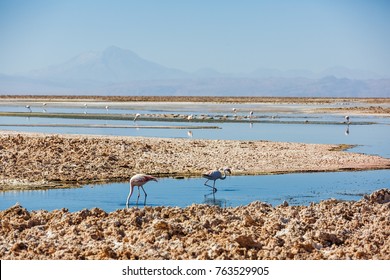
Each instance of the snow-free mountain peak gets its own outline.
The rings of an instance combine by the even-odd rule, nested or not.
[[[53,79],[57,81],[67,81],[84,80],[113,83],[122,83],[137,80],[148,80],[171,79],[182,78],[186,76],[185,72],[178,70],[169,68],[147,60],[142,58],[132,51],[119,48],[115,46],[111,46],[100,52],[94,52],[92,51],[83,53],[63,63],[55,65],[42,69],[34,71],[30,74],[36,78],[43,79]]]

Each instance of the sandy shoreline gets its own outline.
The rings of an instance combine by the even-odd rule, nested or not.
[[[390,160],[381,157],[342,151],[345,147],[337,145],[308,144],[260,141],[212,140],[179,139],[80,135],[63,135],[32,133],[3,132],[0,137],[0,160],[3,164],[0,168],[0,189],[12,189],[39,186],[63,186],[69,184],[77,185],[93,182],[118,181],[126,181],[133,175],[137,173],[148,173],[159,177],[194,176],[199,176],[206,170],[228,166],[232,169],[234,175],[277,174],[282,173],[328,171],[384,169],[390,168]]]
[[[390,259],[390,244],[389,240],[390,224],[390,189],[382,189],[356,202],[329,200],[307,206],[280,206],[274,207],[258,201],[245,206],[233,208],[222,208],[206,205],[193,205],[185,208],[171,207],[152,207],[124,209],[109,213],[97,208],[70,213],[65,209],[50,211],[29,211],[17,205],[0,212],[0,259],[7,259],[169,259],[183,260],[190,259],[301,259],[340,259]]]

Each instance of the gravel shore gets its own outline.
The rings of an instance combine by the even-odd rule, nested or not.
[[[115,181],[126,181],[136,173],[146,173],[161,177],[200,176],[202,172],[215,168],[230,167],[233,175],[328,171],[382,169],[390,167],[390,160],[381,157],[342,151],[345,146],[333,145],[311,144],[257,141],[209,140],[174,139],[104,136],[70,135],[60,135],[2,132],[0,139],[0,189],[10,189],[40,187],[46,187],[83,184],[92,182]]]
[[[390,190],[382,189],[356,202],[329,200],[307,206],[279,206],[275,207],[259,202],[254,202],[248,205],[234,208],[224,208],[206,205],[193,205],[185,208],[171,207],[152,207],[124,209],[109,213],[97,208],[71,213],[64,209],[50,211],[28,211],[21,206],[17,205],[0,212],[0,259],[7,259],[176,259],[250,259],[390,259]]]

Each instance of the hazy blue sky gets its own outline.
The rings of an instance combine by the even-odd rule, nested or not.
[[[390,75],[390,1],[384,0],[304,0],[300,1],[276,0],[263,1],[195,0],[182,0],[96,1],[69,0],[65,1],[23,0],[0,0],[0,73],[8,74],[43,67],[64,61],[82,52],[93,50],[99,51],[113,45],[134,51],[142,57],[167,66],[189,71],[194,71],[203,67],[210,67],[223,72],[241,72],[252,71],[259,67],[276,68],[281,70],[296,69],[306,69],[314,71],[320,71],[332,66],[343,66],[374,71],[380,74]]]

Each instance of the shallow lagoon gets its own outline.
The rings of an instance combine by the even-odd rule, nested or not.
[[[376,122],[370,125],[343,124],[343,115],[299,114],[281,113],[277,115],[269,111],[268,113],[258,113],[264,121],[275,119],[282,123],[252,123],[248,122],[238,123],[209,123],[205,125],[216,125],[221,129],[197,129],[197,125],[204,125],[204,123],[188,122],[121,121],[109,120],[87,120],[10,117],[0,117],[0,124],[8,124],[0,129],[39,132],[83,134],[159,137],[248,140],[259,140],[312,143],[349,144],[358,145],[350,151],[390,157],[390,119],[371,116],[351,117],[352,122]],[[216,204],[224,207],[244,205],[256,200],[260,200],[273,205],[279,205],[285,200],[291,205],[305,205],[325,199],[332,198],[351,200],[359,200],[365,194],[381,188],[390,188],[390,170],[375,171],[293,174],[258,176],[232,176],[223,181],[217,181],[218,192],[213,196],[208,188],[203,185],[205,180],[200,177],[180,180],[169,178],[163,178],[157,183],[148,183],[145,188],[148,193],[147,205],[152,206],[160,205],[185,207],[194,203]],[[89,185],[81,188],[0,192],[0,209],[5,209],[18,202],[29,210],[67,208],[72,211],[96,207],[111,211],[125,207],[125,202],[129,189],[128,182],[102,185]],[[72,124],[72,123],[107,125],[103,128],[46,127],[28,126],[38,124]],[[145,125],[150,126],[189,126],[194,128],[181,129],[141,128]],[[200,108],[176,108],[177,112],[198,114],[205,113],[194,110]],[[309,123],[292,124],[282,122],[291,120],[302,122],[308,119]],[[89,112],[101,113],[104,108],[88,108]],[[109,109],[106,113],[123,113],[123,109]],[[114,125],[130,125],[134,128],[109,128]],[[208,108],[209,114],[221,114],[218,110]],[[309,121],[332,122],[334,124],[314,124]],[[70,112],[71,108],[57,108],[56,110]],[[145,110],[141,113],[156,113],[156,110]],[[137,196],[133,196],[130,204],[134,205]],[[23,123],[27,126],[11,126]],[[143,197],[140,197],[140,207],[143,203]],[[77,109],[82,112],[85,107]],[[55,108],[47,108],[48,112]],[[26,110],[21,106],[19,110]],[[162,110],[157,113],[167,112]]]
[[[205,203],[225,207],[245,205],[256,200],[272,204],[274,206],[279,205],[286,201],[291,205],[307,205],[313,202],[318,202],[324,199],[333,198],[345,200],[360,200],[364,194],[369,193],[381,188],[389,187],[390,173],[387,169],[377,171],[351,172],[290,174],[254,176],[232,176],[222,181],[217,181],[216,186],[219,190],[213,195],[210,188],[204,186],[205,179],[201,178],[181,179],[163,178],[157,182],[151,182],[144,186],[148,194],[146,206],[176,206],[183,207],[195,204]],[[10,191],[0,193],[0,210],[6,209],[18,202],[29,210],[36,210],[41,209],[52,210],[62,208],[67,208],[71,211],[76,211],[86,208],[98,207],[106,211],[112,211],[124,208],[129,190],[129,182],[98,185],[90,185],[80,188],[25,191]],[[130,201],[130,206],[135,206],[137,194],[137,188]],[[142,191],[138,206],[143,206],[144,198]]]

